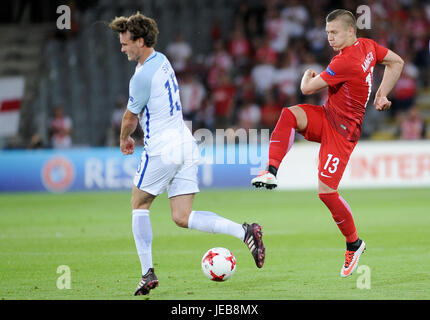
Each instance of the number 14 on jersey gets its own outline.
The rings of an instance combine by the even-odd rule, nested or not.
[[[175,93],[178,91],[178,85],[176,80],[174,74],[171,74],[169,79],[165,82],[165,87],[168,91],[169,100],[170,104],[170,115],[173,116],[174,109],[175,110],[179,111],[181,110],[181,106],[180,102],[179,97],[180,96]],[[173,88],[173,93],[172,90],[172,86]],[[175,94],[175,97],[172,96]],[[174,99],[174,97],[175,98],[175,102]]]

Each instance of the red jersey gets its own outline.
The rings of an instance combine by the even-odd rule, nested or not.
[[[379,45],[373,40],[365,38],[358,38],[355,43],[341,50],[341,52],[332,59],[326,70],[320,73],[320,77],[328,83],[328,98],[324,106],[328,120],[334,127],[337,131],[350,141],[357,141],[361,133],[361,128],[366,106],[370,97],[373,79],[373,70],[376,63],[380,63],[387,54],[388,49]]]

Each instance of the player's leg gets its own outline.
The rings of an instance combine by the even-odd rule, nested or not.
[[[136,246],[142,269],[142,275],[146,274],[150,268],[153,268],[152,253],[152,243],[153,237],[152,228],[150,220],[150,207],[155,197],[155,196],[139,189],[135,186],[133,186],[132,193],[132,230]]]
[[[221,233],[230,235],[242,240],[244,239],[245,231],[241,225],[216,214],[216,213],[208,211],[193,211],[192,208],[195,194],[183,194],[181,195],[173,196],[169,198],[170,202],[172,218],[175,223],[180,227],[192,229],[210,233]]]
[[[210,211],[202,211],[192,210],[195,193],[199,192],[197,177],[198,167],[196,163],[187,163],[177,172],[168,189],[168,194],[170,202],[172,218],[178,226],[210,233],[220,233],[233,236],[245,242],[251,252],[258,268],[263,267],[265,256],[265,249],[262,240],[262,233],[261,226],[255,223],[251,224],[244,223],[242,225],[230,220]]]
[[[358,240],[358,236],[354,221],[352,214],[351,209],[347,202],[339,195],[338,191],[328,186],[319,179],[318,185],[318,189],[319,197],[323,203],[327,206],[331,213],[334,221],[345,238],[347,244],[351,244],[356,242]]]
[[[354,272],[358,265],[360,257],[366,248],[366,244],[362,239],[358,238],[351,212],[351,209],[344,199],[336,192],[330,193],[320,193],[320,199],[324,202],[331,212],[334,220],[346,239],[346,244],[345,259],[341,269],[341,276],[346,277],[350,275]],[[357,240],[350,240],[355,239]]]
[[[150,219],[150,208],[153,201],[157,195],[163,192],[174,173],[175,165],[165,165],[158,156],[150,157],[144,152],[142,156],[142,159],[134,179],[134,185],[132,191],[132,229],[138,255],[141,263],[142,272],[142,276],[134,295],[144,295],[148,294],[150,290],[158,286],[158,280],[154,272],[152,257],[152,246],[153,234]]]
[[[219,233],[233,236],[245,242],[252,254],[256,263],[257,267],[261,268],[263,266],[265,257],[265,248],[262,241],[262,233],[261,226],[255,223],[251,224],[245,223],[242,225],[230,220],[210,211],[197,211],[192,209],[194,194],[184,194],[184,195],[171,196],[170,201],[172,217],[176,224],[181,227],[192,229],[214,234]]]
[[[135,243],[141,265],[142,277],[135,292],[135,295],[147,295],[151,289],[155,288],[158,284],[158,280],[154,272],[152,256],[152,243],[153,237],[152,228],[150,220],[149,210],[152,203],[155,198],[155,196],[139,189],[135,186],[133,186],[132,193],[132,230]]]
[[[134,185],[133,184],[132,191],[132,196],[131,201],[133,210],[149,210],[152,203],[156,196],[149,193],[145,191],[139,189]]]
[[[346,277],[354,272],[358,265],[361,254],[365,251],[366,245],[364,241],[358,237],[352,214],[351,209],[347,202],[338,194],[337,190],[331,188],[319,180],[319,196],[330,211],[335,222],[346,239],[346,244],[345,259],[341,269],[341,276]]]
[[[207,211],[193,211],[192,208],[195,194],[199,192],[198,181],[198,160],[199,154],[198,148],[196,145],[195,148],[184,154],[185,158],[183,163],[175,173],[167,189],[170,202],[172,218],[177,225],[184,228],[194,229],[207,232],[228,234],[234,236],[243,240],[244,236],[244,230],[241,225],[219,216],[215,213]]]
[[[355,145],[355,144],[348,141],[332,130],[332,127],[326,127],[322,139],[319,160],[319,178],[318,189],[319,197],[331,212],[334,221],[345,238],[346,242],[346,246],[345,261],[341,270],[341,276],[345,277],[349,275],[354,271],[358,264],[359,259],[365,248],[365,244],[358,236],[351,209],[347,202],[338,193],[337,188]]]
[[[296,105],[282,110],[280,117],[270,137],[269,152],[269,160],[268,165],[276,169],[278,168],[285,155],[291,148],[294,142],[295,130],[302,131],[307,127],[307,116],[305,112],[301,107]]]
[[[256,187],[265,187],[268,189],[276,188],[277,184],[276,174],[282,160],[293,145],[296,131],[302,131],[306,129],[308,124],[307,114],[300,105],[296,105],[291,107],[283,109],[274,130],[271,135],[269,146],[269,160],[267,169],[262,171],[256,178],[252,179],[251,183]]]

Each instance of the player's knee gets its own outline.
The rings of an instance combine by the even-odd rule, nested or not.
[[[149,209],[153,199],[142,197],[138,197],[133,195],[131,198],[131,204],[133,209]]]
[[[326,184],[320,180],[318,182],[318,193],[320,194],[320,198],[322,201],[321,196],[321,194],[325,194],[336,193],[337,191],[337,189],[334,189],[330,187]]]
[[[186,212],[178,210],[179,211],[174,210],[176,211],[172,211],[172,218],[176,225],[183,228],[187,228],[188,227],[188,223],[189,213],[187,214]]]
[[[296,105],[286,108],[284,108],[283,113],[284,113],[289,116],[293,115],[296,124],[295,128],[299,131],[306,129],[307,125],[307,117],[306,113],[300,106]],[[289,111],[287,114],[287,110]]]
[[[334,192],[321,192],[318,194],[320,199],[326,206],[330,208],[334,201],[335,203],[339,196],[339,195],[336,191]]]
[[[145,191],[136,188],[136,186],[133,186],[132,193],[131,202],[133,210],[134,209],[149,209],[153,201],[156,197],[156,195],[153,195]]]

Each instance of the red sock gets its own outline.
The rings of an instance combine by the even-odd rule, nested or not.
[[[280,118],[279,118],[275,128],[271,135],[270,139],[269,150],[269,160],[268,165],[271,165],[278,169],[280,164],[282,160],[293,144],[295,135],[295,130],[297,126],[297,121],[294,114],[287,108],[283,108]]]
[[[353,242],[359,239],[358,237],[353,218],[350,207],[346,202],[336,191],[332,193],[320,193],[319,196],[331,212],[332,216],[338,227],[346,239],[346,242]]]

